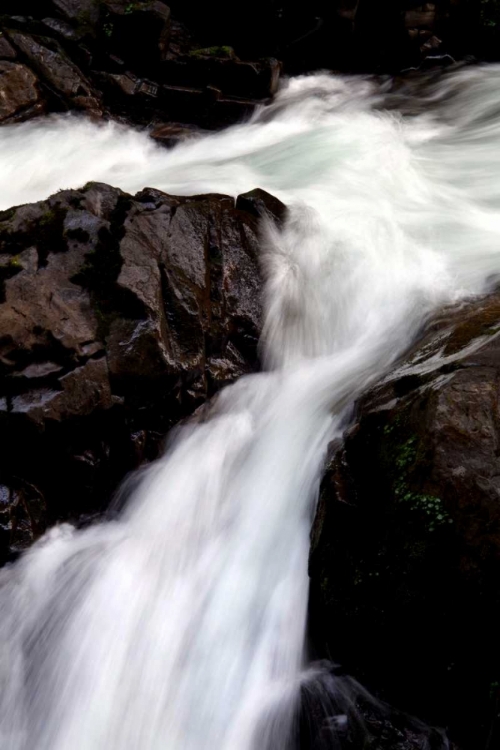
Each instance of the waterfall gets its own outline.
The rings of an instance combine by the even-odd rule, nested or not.
[[[119,518],[78,531],[65,524],[51,530],[20,559],[0,573],[0,747],[19,750],[289,750],[296,698],[305,664],[304,648],[309,532],[327,444],[343,432],[355,399],[404,351],[426,317],[439,306],[485,290],[500,273],[500,66],[467,68],[424,89],[413,112],[404,114],[404,95],[393,96],[388,110],[384,85],[371,80],[321,74],[289,80],[272,105],[259,110],[249,122],[165,151],[143,133],[114,124],[99,125],[74,117],[58,117],[0,129],[0,199],[2,208],[44,198],[58,189],[80,186],[88,180],[103,181],[133,192],[147,185],[175,194],[239,193],[259,186],[289,205],[290,215],[282,231],[269,224],[262,227],[262,264],[265,276],[265,320],[262,338],[264,372],[243,378],[220,393],[205,420],[183,426],[172,439],[164,456],[144,472]]]

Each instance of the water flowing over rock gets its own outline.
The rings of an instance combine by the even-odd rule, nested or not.
[[[1,431],[9,436],[2,463],[4,533],[1,554],[18,551],[35,539],[50,521],[96,512],[125,473],[156,456],[164,435],[173,424],[191,412],[225,384],[257,367],[257,344],[261,322],[258,220],[253,193],[235,200],[227,196],[174,197],[148,188],[133,197],[106,185],[90,183],[82,191],[62,191],[42,203],[23,206],[0,214],[1,301],[0,306],[2,393]],[[260,190],[258,204],[283,216],[284,206]]]
[[[102,510],[105,493],[125,471],[155,455],[165,430],[216,394],[214,399],[171,433],[161,459],[129,478],[106,517],[79,529],[60,523],[0,573],[0,732],[8,750],[137,750],[235,750],[331,749],[451,750],[446,725],[462,750],[490,750],[498,728],[474,701],[496,690],[493,579],[497,577],[497,338],[500,229],[499,68],[469,67],[429,81],[396,113],[393,102],[406,94],[362,77],[321,74],[291,79],[269,105],[235,128],[161,149],[143,131],[66,116],[0,128],[0,198],[2,202],[2,372],[6,386],[2,422],[8,439],[0,491],[2,540],[13,556],[51,521]],[[326,453],[331,442],[339,448],[324,482],[311,552],[313,656],[339,657],[347,666],[305,665],[309,538]],[[352,671],[397,707],[371,697],[346,672]],[[432,326],[404,361],[404,352],[429,320]],[[264,301],[261,317],[257,256],[262,261]],[[355,418],[354,402],[359,401],[359,425],[342,437]],[[403,645],[386,659],[398,636]],[[90,180],[81,190],[60,189]]]

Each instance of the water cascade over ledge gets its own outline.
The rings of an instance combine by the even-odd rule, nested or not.
[[[278,196],[291,210],[283,231],[268,223],[262,226],[262,263],[266,280],[262,352],[264,372],[243,378],[220,394],[204,419],[177,430],[163,458],[148,469],[119,517],[78,532],[66,524],[53,529],[17,562],[0,573],[0,745],[11,750],[288,750],[292,742],[297,694],[306,664],[304,646],[308,587],[307,562],[310,529],[326,448],[346,428],[354,400],[401,355],[428,314],[440,305],[482,292],[498,279],[500,267],[500,67],[469,68],[448,77],[427,92],[420,114],[406,115],[384,109],[384,90],[369,80],[321,75],[292,79],[273,104],[257,112],[249,123],[163,151],[141,133],[113,124],[100,126],[75,118],[53,118],[0,129],[0,197],[2,208],[43,198],[56,190],[101,180],[133,193],[147,185],[175,194],[240,193],[258,186]]]

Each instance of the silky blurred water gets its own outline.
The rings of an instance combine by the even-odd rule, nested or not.
[[[384,90],[373,81],[322,74],[290,80],[272,105],[257,112],[249,123],[165,151],[143,134],[114,124],[100,126],[78,118],[60,117],[0,129],[0,207],[42,199],[60,189],[100,180],[132,193],[148,185],[174,194],[239,193],[261,186],[290,206],[290,217],[281,232],[269,224],[262,227],[265,321],[261,340],[265,372],[242,379],[221,393],[208,421],[182,428],[166,453],[146,473],[119,518],[78,532],[66,525],[54,529],[0,576],[0,748],[21,750],[288,750],[293,735],[297,693],[303,671],[309,534],[326,446],[341,433],[355,398],[402,353],[428,314],[439,305],[481,292],[496,280],[500,269],[500,67],[466,68],[427,88],[413,117],[384,109]]]

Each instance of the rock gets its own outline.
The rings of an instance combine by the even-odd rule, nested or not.
[[[219,57],[218,50],[223,48],[213,48],[213,54],[210,49],[194,50],[188,55],[165,61],[162,65],[161,72],[162,79],[167,85],[203,89],[209,86],[219,90],[226,96],[234,96],[238,98],[257,99],[263,99],[273,96],[277,91],[281,68],[280,63],[275,59],[260,60],[255,62],[243,62],[230,56]]]
[[[311,585],[311,626],[320,649],[350,667],[366,684],[378,686],[392,703],[434,724],[450,727],[451,735],[463,749],[484,747],[496,714],[489,695],[500,674],[498,631],[500,624],[500,483],[500,413],[498,395],[500,356],[500,292],[448,309],[435,319],[402,363],[358,403],[357,420],[328,466],[313,531],[310,565]]]
[[[98,22],[100,18],[101,8],[101,0],[50,0],[51,4],[57,12],[74,25],[78,26],[83,24],[89,27],[94,27]]]
[[[41,114],[44,107],[36,77],[29,68],[24,65],[8,61],[0,61],[0,123],[17,121]]]
[[[383,750],[459,750],[450,743],[444,732],[435,729],[379,700],[372,695],[355,680],[347,675],[337,665],[324,661],[310,666],[307,675],[301,684],[299,714],[297,723],[298,739],[295,746],[302,750]]]
[[[236,205],[237,209],[248,212],[259,218],[267,217],[275,221],[277,225],[281,226],[287,217],[288,209],[282,202],[262,189],[255,189],[239,196]]]
[[[15,59],[17,55],[15,50],[2,33],[0,31],[0,59],[13,60]]]
[[[67,106],[87,109],[99,112],[99,105],[96,93],[89,82],[74,63],[68,59],[59,43],[55,40],[43,37],[35,37],[29,34],[10,30],[9,39],[28,61],[30,65],[40,76],[53,93]]]
[[[0,429],[6,437],[0,480],[5,489],[5,529],[14,529],[14,517],[29,501],[15,499],[19,487],[28,487],[45,502],[39,524],[31,525],[33,539],[55,520],[86,518],[104,509],[121,478],[141,463],[156,457],[168,428],[191,413],[226,383],[258,367],[257,344],[261,323],[258,218],[227,195],[175,197],[147,188],[133,197],[106,185],[91,182],[82,189],[62,191],[42,202],[0,212]],[[1,536],[3,558],[13,554],[19,546],[10,530]],[[262,192],[259,199],[273,207],[273,199]]]
[[[57,37],[68,42],[79,42],[82,38],[82,33],[77,30],[70,24],[59,18],[44,18],[42,22],[46,28],[45,33],[53,34]]]
[[[15,480],[11,488],[0,484],[0,562],[4,563],[6,559],[6,550],[12,556],[27,549],[39,535],[45,531],[45,502],[38,490],[32,486]]]
[[[276,59],[241,61],[227,45],[201,47],[183,23],[176,21],[173,26],[169,7],[160,0],[85,0],[81,3],[70,0],[45,0],[37,4],[34,0],[3,0],[7,5],[0,17],[0,59],[19,60],[38,77],[48,111],[85,110],[94,116],[108,115],[132,123],[150,127],[164,123],[210,129],[223,127],[247,118],[258,104],[273,96],[277,89],[281,67]],[[22,116],[26,120],[32,110],[27,109]],[[173,45],[170,49],[171,28],[173,28]]]
[[[202,136],[210,131],[204,131],[198,128],[191,126],[170,123],[156,126],[150,133],[151,138],[161,145],[168,147],[175,145],[180,142],[185,140]]]

